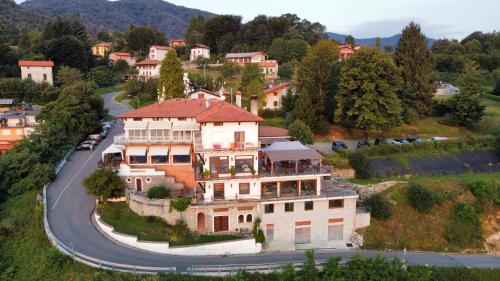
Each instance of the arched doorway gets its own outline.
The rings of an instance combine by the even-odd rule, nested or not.
[[[141,192],[142,192],[142,179],[140,178],[136,178],[136,191]]]
[[[197,228],[198,232],[203,233],[205,232],[205,217],[204,213],[198,213],[197,218]]]

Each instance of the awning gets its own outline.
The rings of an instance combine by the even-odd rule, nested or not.
[[[102,152],[102,158],[103,162],[104,160],[105,155],[110,154],[116,154],[120,153],[123,160],[123,152],[125,148],[121,145],[112,144]]]
[[[172,155],[190,155],[191,148],[187,146],[181,146],[183,147],[178,146],[176,147],[172,147],[171,150]]]
[[[127,129],[141,129],[145,130],[146,129],[148,124],[147,122],[131,121],[126,121],[125,124],[124,128]]]
[[[317,160],[322,159],[322,156],[315,150],[308,147],[297,141],[289,141],[285,142],[274,142],[268,147],[261,150],[268,156],[271,161],[303,160]]]
[[[149,129],[164,129],[168,130],[172,128],[171,122],[161,121],[157,121],[153,122],[149,122]]]
[[[153,156],[168,156],[169,152],[169,147],[150,147],[149,152],[150,155]]]
[[[174,124],[173,122],[172,129],[174,131],[186,131],[199,130],[199,124],[195,122],[175,122]]]
[[[128,155],[131,156],[146,156],[146,153],[147,147],[128,147],[127,152]]]

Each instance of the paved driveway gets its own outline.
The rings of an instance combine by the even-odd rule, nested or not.
[[[95,206],[95,199],[86,193],[82,184],[83,180],[93,172],[103,150],[113,142],[113,136],[123,131],[120,125],[115,127],[108,138],[94,151],[81,151],[74,154],[61,171],[57,178],[48,188],[47,195],[48,221],[55,236],[64,244],[85,255],[104,261],[139,266],[174,267],[181,272],[194,265],[257,264],[296,261],[304,261],[304,255],[303,251],[272,253],[267,253],[255,255],[222,257],[186,257],[155,254],[127,247],[110,241],[95,229],[91,221],[91,214]],[[407,253],[407,261],[411,264],[424,264],[454,267],[460,266],[483,267],[500,267],[500,256],[494,256],[480,255],[476,256],[464,255],[448,255],[437,253]],[[351,251],[317,250],[317,260],[325,259],[330,256],[339,256],[347,258],[355,254],[366,256],[372,256],[379,254],[389,257],[402,257],[402,253],[391,253],[368,251]],[[114,102],[113,97],[117,93],[113,93],[104,96],[106,104],[112,114],[116,115],[131,110],[127,107]]]

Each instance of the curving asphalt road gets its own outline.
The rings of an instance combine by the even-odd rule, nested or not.
[[[91,214],[95,206],[95,199],[85,193],[82,181],[94,171],[103,150],[113,142],[113,137],[123,129],[119,125],[115,128],[107,139],[94,151],[87,151],[75,152],[60,172],[57,178],[47,189],[48,222],[53,233],[61,242],[78,252],[96,259],[111,262],[138,266],[167,267],[175,267],[178,272],[185,272],[193,265],[257,264],[296,261],[302,261],[304,257],[303,251],[291,252],[266,253],[256,255],[236,256],[192,257],[174,256],[155,254],[127,247],[109,240],[95,229],[91,221]],[[471,267],[500,268],[500,256],[407,252],[406,259],[409,264],[415,264],[451,267]],[[330,256],[340,256],[347,259],[354,254],[359,254],[363,256],[373,256],[379,254],[389,257],[402,257],[403,253],[394,253],[371,251],[352,251],[316,250],[317,259],[322,260]],[[114,101],[114,97],[119,93],[104,94],[105,105],[113,116],[129,111],[129,107]]]

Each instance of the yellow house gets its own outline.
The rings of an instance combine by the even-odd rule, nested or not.
[[[103,57],[105,56],[106,52],[111,52],[112,46],[112,44],[107,42],[102,42],[97,44],[92,47],[92,51],[93,55]]]

